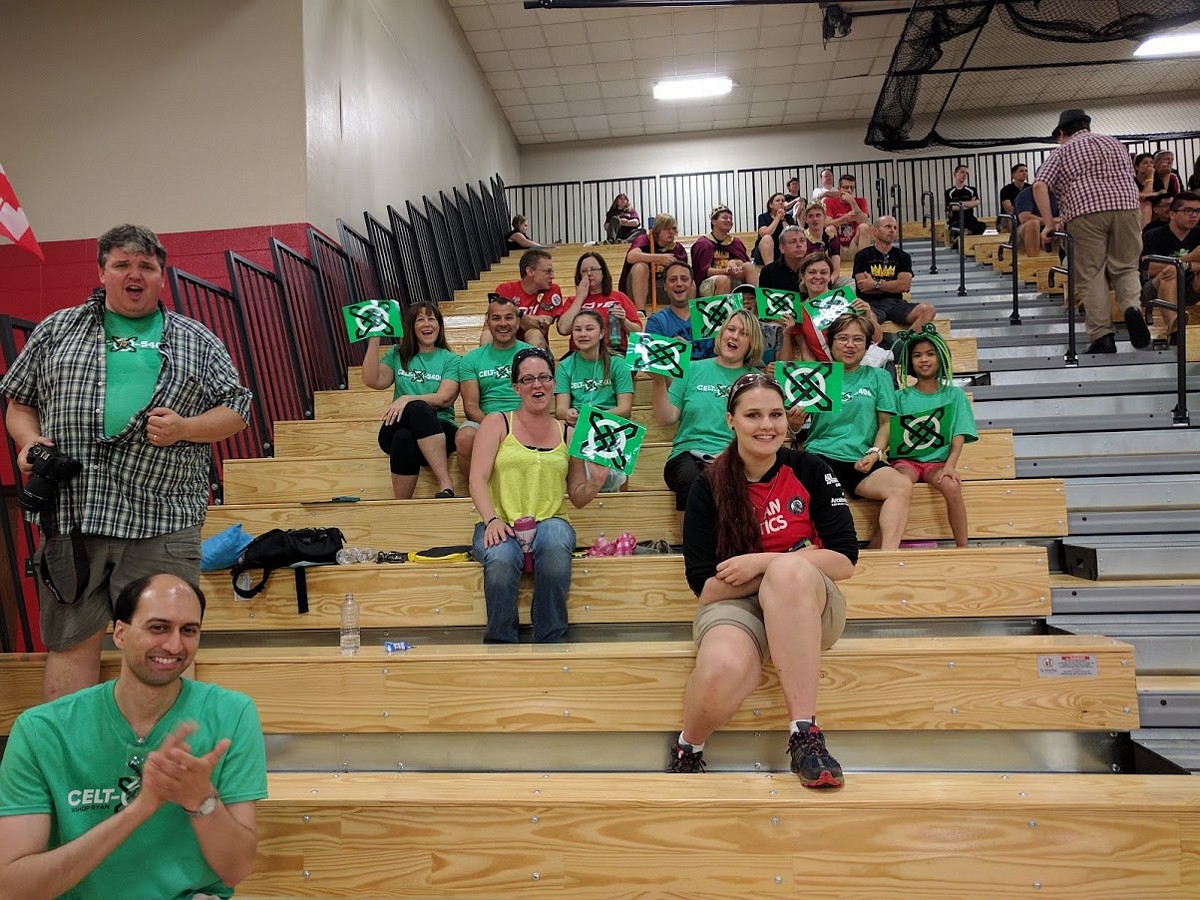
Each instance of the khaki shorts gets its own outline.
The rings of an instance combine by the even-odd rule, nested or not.
[[[126,585],[141,577],[156,574],[174,574],[195,584],[199,578],[200,546],[200,525],[145,539],[126,539],[89,535],[82,537],[87,555],[86,585],[79,591],[72,542],[69,534],[43,539],[34,557],[35,578],[38,586],[42,639],[49,650],[58,651],[69,649],[104,629],[112,617],[116,599]],[[43,582],[41,567],[43,560],[58,596]],[[78,592],[79,599],[71,603]]]
[[[706,633],[712,628],[719,625],[732,625],[745,631],[754,641],[762,662],[768,661],[770,656],[763,613],[756,594],[745,598],[719,601],[699,606],[693,620],[693,638],[696,645],[700,645]],[[846,620],[846,608],[844,596],[838,586],[826,575],[822,573],[827,595],[825,607],[821,615],[821,646],[823,651],[833,646],[844,631]]]

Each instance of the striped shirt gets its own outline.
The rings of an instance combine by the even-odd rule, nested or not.
[[[206,515],[211,445],[183,442],[156,449],[146,438],[147,410],[165,406],[183,417],[194,417],[218,406],[226,406],[248,421],[251,392],[242,386],[226,349],[216,336],[197,321],[164,309],[161,372],[149,404],[126,427],[110,438],[104,437],[106,361],[103,294],[95,294],[84,304],[51,314],[35,328],[22,351],[0,383],[0,394],[38,410],[42,434],[53,440],[57,449],[84,464],[81,474],[58,487],[54,528],[64,534],[77,524],[83,533],[133,540],[160,535],[202,523]]]
[[[1130,156],[1124,145],[1114,137],[1083,131],[1073,136],[1064,144],[1050,154],[1037,170],[1035,181],[1043,181],[1058,200],[1064,223],[1080,216],[1106,211],[1139,209],[1139,197]]]

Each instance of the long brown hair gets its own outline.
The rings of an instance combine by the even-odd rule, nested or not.
[[[426,302],[417,302],[408,307],[405,311],[403,317],[403,327],[404,333],[399,342],[397,352],[401,365],[407,369],[412,359],[419,351],[419,343],[415,334],[415,322],[418,315],[423,312],[433,316],[438,324],[438,333],[434,342],[436,347],[449,350],[445,334],[445,329],[443,316],[437,305]]]
[[[594,259],[601,269],[601,295],[606,296],[611,295],[613,288],[613,279],[605,258],[595,251],[589,251],[582,254],[577,261],[574,276],[576,286],[582,279],[581,267],[586,259]],[[586,297],[578,299],[582,302]]]
[[[717,516],[717,558],[722,561],[737,556],[761,551],[761,530],[748,490],[744,463],[738,450],[738,442],[736,434],[730,444],[709,467],[706,473],[711,485]],[[727,403],[727,411],[732,415],[736,410],[740,399],[751,388],[761,387],[776,391],[784,404],[783,388],[772,378],[757,371],[740,377],[731,387]]]
[[[608,381],[611,377],[611,354],[607,344],[604,318],[599,312],[593,309],[587,309],[579,312],[576,316],[576,322],[582,317],[594,318],[599,328],[598,351],[598,358],[602,364],[603,379]],[[577,350],[570,355],[578,355]]]

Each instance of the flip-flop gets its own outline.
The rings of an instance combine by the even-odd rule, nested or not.
[[[455,498],[455,494],[453,488],[447,488],[438,491],[434,495],[434,499],[446,499]]]

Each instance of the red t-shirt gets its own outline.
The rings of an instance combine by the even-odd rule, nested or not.
[[[827,198],[823,200],[827,218],[831,220],[849,213],[852,208],[839,196],[831,198]],[[852,222],[847,222],[837,226],[839,236],[843,244],[849,244],[853,239],[854,233],[858,226]],[[869,215],[866,198],[857,195],[855,199],[859,208],[864,214]]]
[[[629,320],[636,323],[641,321],[639,312],[633,300],[619,290],[615,290],[607,296],[597,294],[588,296],[581,305],[580,310],[594,310],[598,312],[604,321],[604,333],[602,337],[607,343],[607,335],[609,324],[609,310],[613,307],[619,305],[623,307]],[[620,348],[622,352],[627,348],[628,334],[623,328]],[[573,352],[577,349],[572,338],[569,350]],[[571,297],[567,305],[575,302],[576,297]]]
[[[516,301],[520,310],[525,314],[544,315],[557,318],[565,311],[567,305],[564,301],[561,288],[553,282],[547,291],[530,294],[524,291],[520,280],[498,284],[495,292],[502,296]]]
[[[777,474],[769,481],[749,484],[749,492],[751,501],[760,524],[762,552],[785,552],[811,545],[823,547],[810,516],[810,495],[789,466],[781,466]]]

